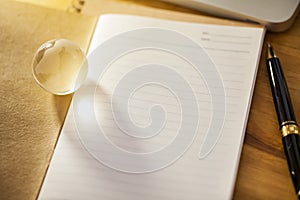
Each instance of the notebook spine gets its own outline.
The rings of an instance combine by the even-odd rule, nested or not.
[[[87,0],[72,0],[72,1],[68,9],[69,12],[81,13],[82,10],[86,1]]]

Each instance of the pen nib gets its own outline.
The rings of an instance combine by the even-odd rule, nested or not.
[[[268,48],[268,52],[267,59],[274,58],[272,57],[276,57],[276,56],[273,49],[271,44],[268,42],[267,44]]]

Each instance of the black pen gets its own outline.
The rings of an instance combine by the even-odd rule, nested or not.
[[[267,66],[272,93],[275,106],[282,136],[282,141],[284,148],[285,153],[289,168],[290,173],[296,192],[298,199],[300,199],[300,148],[299,129],[297,124],[290,97],[286,82],[284,76],[279,60],[275,54],[272,46],[268,43],[268,49]]]

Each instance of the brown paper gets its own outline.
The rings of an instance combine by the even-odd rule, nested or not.
[[[1,70],[0,77],[0,144],[1,148],[0,171],[0,199],[35,199],[37,195],[53,151],[54,147],[68,108],[72,96],[55,96],[46,92],[35,83],[32,73],[31,62],[36,49],[43,43],[48,40],[56,38],[66,38],[71,40],[78,44],[86,51],[96,22],[96,17],[91,17],[38,7],[10,1],[0,1],[0,64]]]

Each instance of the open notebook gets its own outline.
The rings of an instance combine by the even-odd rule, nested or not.
[[[199,24],[125,15],[104,15],[99,18],[90,46],[88,59],[90,68],[85,85],[75,94],[39,195],[39,199],[190,199],[228,199],[232,197],[247,120],[265,29],[249,27]],[[197,69],[196,62],[203,66]],[[199,57],[193,53],[199,51]],[[193,62],[188,61],[191,55]]]

